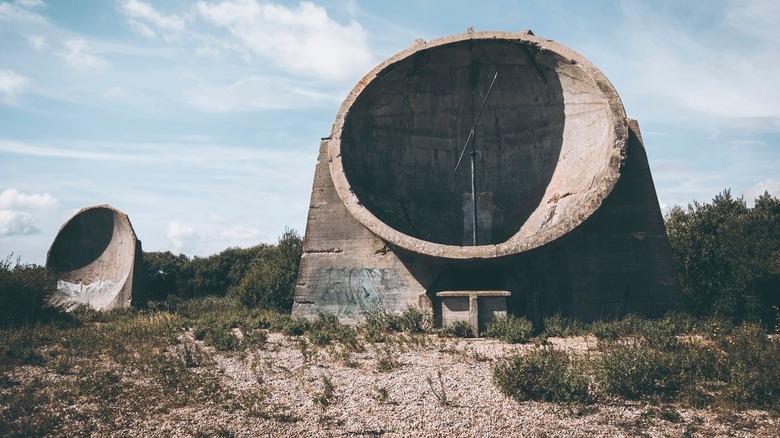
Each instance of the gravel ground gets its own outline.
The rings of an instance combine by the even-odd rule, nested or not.
[[[496,360],[530,349],[533,345],[510,345],[494,340],[441,339],[434,335],[385,344],[366,344],[365,352],[345,354],[340,346],[308,347],[303,354],[298,340],[271,333],[266,348],[249,354],[215,355],[222,386],[240,394],[255,395],[254,402],[241,401],[241,408],[230,411],[218,405],[179,409],[134,424],[119,434],[130,436],[366,436],[405,437],[409,436],[520,437],[558,436],[562,437],[627,436],[780,436],[779,420],[762,411],[731,412],[720,410],[702,410],[624,401],[580,407],[534,402],[518,403],[499,392],[492,382],[492,366]],[[554,346],[586,354],[596,346],[592,338],[551,339]],[[332,397],[325,389],[326,380],[332,384]]]
[[[499,392],[492,382],[492,369],[496,361],[532,349],[534,345],[510,345],[496,340],[439,338],[435,335],[415,336],[396,335],[390,343],[366,344],[364,352],[346,352],[340,344],[301,347],[302,339],[270,333],[264,348],[236,353],[219,353],[197,341],[187,332],[163,354],[180,354],[185,347],[206,352],[203,367],[192,370],[218,379],[222,397],[208,397],[209,401],[182,408],[160,409],[155,400],[133,393],[140,403],[109,406],[111,423],[77,415],[84,407],[79,400],[60,401],[57,415],[64,420],[57,436],[197,437],[284,437],[371,436],[394,437],[574,437],[695,436],[780,437],[780,421],[762,410],[732,412],[719,407],[705,410],[618,400],[583,407],[534,402],[518,403]],[[79,385],[74,373],[63,377],[40,367],[20,367],[12,378],[24,382],[34,378],[48,381],[72,379],[67,385]],[[549,339],[554,347],[581,354],[597,354],[595,338]],[[143,380],[143,376],[126,375],[123,379]],[[100,412],[94,405],[88,412]],[[148,405],[149,412],[138,412]]]

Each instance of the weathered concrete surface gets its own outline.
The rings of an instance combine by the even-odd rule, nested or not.
[[[108,205],[100,205],[82,209],[63,225],[48,252],[46,266],[57,277],[57,289],[49,298],[50,303],[70,309],[82,304],[88,305],[98,310],[108,310],[143,302],[143,291],[139,284],[142,272],[142,255],[141,242],[137,238],[127,215]]]
[[[509,311],[540,321],[542,315],[556,312],[589,320],[630,311],[655,314],[679,303],[679,286],[637,123],[628,121],[618,95],[603,74],[580,55],[556,43],[525,33],[477,32],[420,43],[380,64],[357,84],[340,109],[330,136],[321,142],[293,312],[309,317],[319,310],[334,312],[346,321],[355,321],[365,312],[379,307],[395,313],[410,305],[431,308],[441,317],[440,291],[509,290]],[[479,152],[476,170],[479,245],[470,247],[473,223],[469,165],[453,170],[494,73],[499,75],[476,130],[475,143]]]

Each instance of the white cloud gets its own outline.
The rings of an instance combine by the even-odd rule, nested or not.
[[[295,82],[285,78],[275,78],[253,75],[221,87],[206,83],[200,83],[199,88],[185,92],[185,97],[190,106],[202,111],[221,112],[239,110],[276,109],[310,107],[327,103],[338,103],[342,96],[318,91],[302,81]]]
[[[253,227],[234,226],[220,232],[220,236],[226,239],[237,241],[256,241],[261,237],[261,232],[259,228]]]
[[[40,233],[41,231],[34,223],[32,216],[28,213],[9,210],[0,210],[0,236],[6,236],[27,235]]]
[[[208,21],[219,27],[227,29],[241,44],[246,52],[257,55],[291,73],[329,80],[351,80],[368,71],[374,62],[368,46],[368,32],[355,20],[344,26],[330,18],[325,9],[310,2],[302,2],[294,9],[275,4],[261,4],[254,0],[226,0],[215,4],[199,1],[197,5],[199,13]]]
[[[40,0],[16,0],[16,4],[20,5],[21,6],[29,8],[38,7],[45,7],[44,1]]]
[[[57,207],[58,203],[57,199],[48,193],[32,193],[28,194],[22,193],[15,189],[6,189],[0,193],[0,209],[11,210],[45,208]]]
[[[611,59],[614,70],[629,68],[623,75],[631,80],[621,87],[654,103],[666,113],[673,108],[677,113],[678,119],[690,118],[703,119],[720,126],[762,127],[775,130],[780,128],[780,91],[776,79],[780,71],[780,36],[776,23],[780,21],[780,3],[773,0],[749,0],[712,3],[681,2],[658,7],[652,2],[622,2],[622,25],[615,28],[622,38],[615,40],[615,44],[624,46],[622,50],[600,47],[593,49],[605,59]]]
[[[34,35],[27,38],[28,43],[37,51],[44,51],[48,49],[48,44],[46,40],[43,36]]]
[[[185,252],[190,253],[197,247],[201,239],[200,237],[193,227],[188,226],[178,221],[170,221],[166,226],[164,234],[175,251],[180,252]]]
[[[21,22],[45,23],[46,19],[40,15],[30,11],[27,8],[29,2],[20,2],[14,3],[0,2],[0,20],[5,20],[18,23]]]
[[[110,98],[123,97],[127,96],[129,93],[125,90],[123,88],[116,86],[114,86],[107,90],[106,90],[102,93],[104,97]]]
[[[167,15],[163,14],[150,5],[139,0],[125,0],[120,5],[119,9],[128,19],[128,23],[134,30],[143,35],[149,37],[155,37],[156,33],[152,27],[156,28],[162,31],[166,37],[185,31],[186,19],[177,15]]]
[[[776,197],[780,197],[780,178],[770,178],[761,181],[744,191],[743,196],[748,205],[754,205],[755,199],[767,192],[771,195]]]
[[[208,216],[208,219],[213,222],[222,224],[227,223],[227,220],[223,217],[216,213],[211,212]]]
[[[66,61],[68,66],[76,70],[84,72],[100,72],[112,65],[108,60],[99,56],[88,53],[85,50],[87,46],[85,41],[80,39],[71,39],[64,42],[66,50],[58,54]]]
[[[4,94],[8,98],[12,98],[24,92],[29,86],[33,82],[31,78],[17,73],[11,70],[3,69],[0,68],[0,93]]]

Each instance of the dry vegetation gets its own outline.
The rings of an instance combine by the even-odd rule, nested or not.
[[[755,325],[733,325],[717,320],[694,320],[676,314],[655,322],[630,317],[621,321],[584,326],[559,317],[548,318],[546,331],[533,337],[523,320],[503,320],[490,332],[497,339],[465,339],[431,329],[429,317],[412,309],[400,316],[376,314],[358,328],[342,326],[329,314],[311,322],[267,311],[249,310],[228,299],[199,299],[179,303],[175,308],[142,311],[128,310],[101,314],[80,309],[72,318],[0,332],[0,436],[10,436],[372,436],[780,436],[780,341]]]

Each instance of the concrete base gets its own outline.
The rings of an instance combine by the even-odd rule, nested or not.
[[[436,316],[442,327],[447,327],[458,321],[464,321],[469,323],[472,329],[473,336],[477,337],[484,332],[487,326],[496,316],[507,316],[507,299],[512,292],[491,290],[489,291],[443,291],[436,294],[441,307]]]

